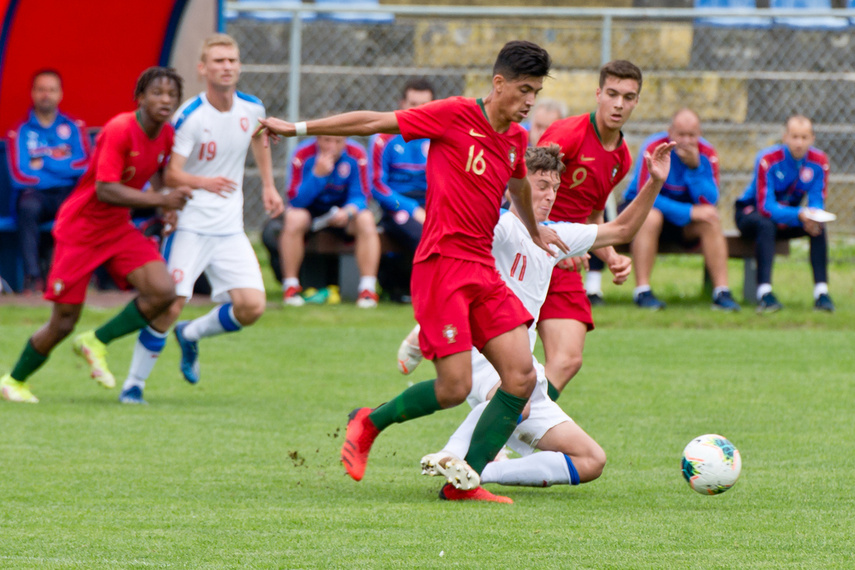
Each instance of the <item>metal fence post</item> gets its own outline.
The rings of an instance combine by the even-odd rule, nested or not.
[[[300,94],[301,80],[300,76],[301,72],[302,46],[302,12],[296,9],[293,13],[291,25],[291,31],[289,51],[288,105],[288,120],[292,122],[298,121],[300,117]],[[287,140],[287,158],[289,161],[297,142],[296,138],[290,136]],[[286,165],[286,174],[288,169]]]

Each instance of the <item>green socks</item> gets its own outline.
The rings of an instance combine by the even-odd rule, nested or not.
[[[23,351],[13,369],[11,373],[11,377],[19,382],[23,382],[45,362],[48,357],[37,352],[33,346],[31,340],[28,340]]]
[[[558,399],[561,393],[547,378],[547,390],[549,398],[554,402]]]
[[[392,400],[380,406],[369,414],[369,420],[381,431],[393,423],[400,423],[423,416],[429,415],[442,408],[437,401],[434,384],[436,380],[429,380],[415,384],[407,389]]]
[[[484,410],[473,432],[469,451],[465,459],[468,464],[480,474],[484,469],[488,462],[492,461],[510,437],[517,425],[521,414],[528,400],[527,398],[519,398],[499,388]]]
[[[96,338],[103,343],[107,344],[115,339],[139,330],[145,327],[149,324],[147,319],[142,315],[137,306],[136,299],[124,307],[121,312],[99,328],[94,333]]]

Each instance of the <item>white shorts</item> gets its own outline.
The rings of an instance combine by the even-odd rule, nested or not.
[[[167,238],[163,246],[163,254],[175,283],[177,296],[192,298],[194,284],[204,270],[212,289],[211,297],[214,302],[221,303],[229,300],[228,292],[233,289],[249,288],[265,292],[260,266],[247,236],[242,233],[223,236],[197,234],[186,230],[178,230]]]
[[[547,388],[548,384],[543,366],[532,356],[533,364],[537,374],[537,383],[530,399],[530,412],[528,417],[518,425],[508,442],[508,446],[522,456],[529,455],[534,452],[538,443],[548,430],[564,422],[573,421],[560,406],[549,398]],[[500,381],[499,375],[486,358],[478,350],[473,350],[472,360],[473,384],[467,401],[473,408],[486,400],[489,393]]]

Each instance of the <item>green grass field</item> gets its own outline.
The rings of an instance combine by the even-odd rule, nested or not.
[[[660,314],[643,313],[628,302],[630,290],[607,287],[608,306],[597,310],[598,329],[588,336],[584,367],[559,402],[606,450],[609,460],[602,478],[583,486],[536,489],[490,487],[513,498],[515,505],[446,503],[438,500],[439,480],[419,476],[419,457],[440,447],[468,410],[461,408],[391,428],[378,439],[363,482],[349,480],[337,460],[347,413],[357,405],[377,405],[398,393],[411,380],[429,379],[433,367],[427,362],[410,379],[396,373],[394,351],[412,324],[410,307],[383,304],[377,311],[360,311],[351,306],[271,309],[257,325],[239,334],[207,339],[202,346],[203,379],[196,387],[184,383],[177,368],[178,350],[171,339],[146,391],[147,408],[118,405],[118,390],[106,391],[89,379],[66,341],[31,382],[42,403],[34,406],[1,403],[0,568],[438,568],[851,568],[855,514],[852,490],[855,376],[851,255],[844,250],[831,265],[831,291],[839,309],[834,315],[816,314],[810,308],[810,275],[803,251],[776,265],[776,292],[787,310],[762,317],[747,308],[737,315],[714,314],[700,296],[701,274],[697,257],[665,257],[656,268],[654,286],[670,307]],[[680,453],[691,438],[710,431],[728,436],[743,453],[743,476],[734,488],[721,496],[705,497],[691,491],[680,475]],[[29,334],[47,318],[46,308],[0,306],[0,373],[9,370]],[[120,381],[126,373],[134,339],[126,337],[112,344],[109,361]],[[116,311],[87,308],[80,328],[95,326]],[[734,263],[731,280],[738,292],[741,267]],[[194,317],[207,309],[195,306],[187,312]]]

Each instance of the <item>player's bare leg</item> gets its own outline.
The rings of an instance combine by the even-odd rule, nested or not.
[[[722,230],[720,218],[714,206],[695,206],[695,208],[702,208],[702,216],[699,220],[691,222],[684,229],[684,235],[691,240],[698,239],[700,243],[706,267],[713,285],[713,308],[728,311],[739,311],[740,307],[733,299],[728,284],[728,269],[727,265],[728,255],[727,243]]]
[[[538,332],[544,348],[546,377],[551,385],[560,393],[581,368],[583,361],[583,352],[587,328],[587,324],[571,319],[549,319],[538,322]]]
[[[373,212],[367,209],[358,212],[347,228],[348,233],[355,236],[355,255],[360,277],[357,304],[360,308],[375,308],[379,299],[376,293],[376,280],[378,272],[381,249],[379,236]]]
[[[649,286],[652,272],[658,250],[658,245],[664,222],[664,217],[660,210],[652,209],[630,245],[636,281],[636,286]]]
[[[285,210],[284,225],[280,237],[281,264],[283,271],[283,302],[287,305],[298,306],[303,304],[303,299],[299,294],[301,290],[299,283],[299,273],[305,254],[305,235],[309,230],[312,221],[310,212],[303,208],[296,208],[290,207]]]

